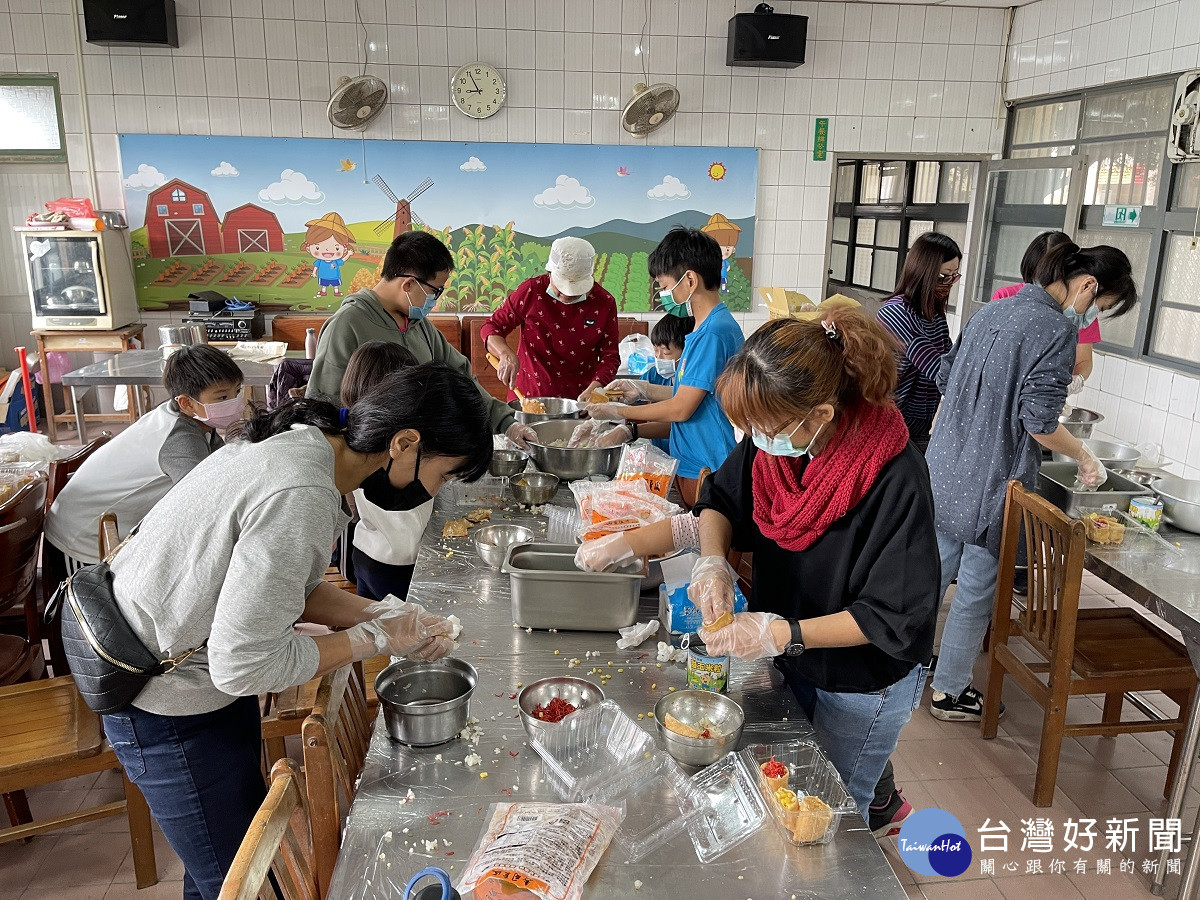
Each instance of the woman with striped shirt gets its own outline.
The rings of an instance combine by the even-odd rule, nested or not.
[[[937,232],[930,232],[920,236],[907,253],[903,269],[893,297],[880,307],[876,318],[903,345],[898,360],[898,380],[894,398],[903,415],[913,442],[923,453],[928,446],[933,419],[937,411],[941,396],[934,381],[941,357],[951,349],[951,343],[945,313],[950,290],[960,278],[961,249],[952,238]]]

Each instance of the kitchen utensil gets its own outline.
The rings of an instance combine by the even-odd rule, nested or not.
[[[527,735],[531,738],[536,738],[545,730],[558,728],[561,723],[545,722],[534,717],[533,712],[539,706],[545,706],[557,697],[576,707],[576,711],[603,702],[605,698],[602,689],[590,681],[570,676],[555,676],[542,679],[524,687],[518,697],[519,713]]]
[[[1102,414],[1091,410],[1080,408],[1073,408],[1069,414],[1060,416],[1058,420],[1073,435],[1081,439],[1090,438],[1094,427],[1105,418]]]
[[[466,725],[470,699],[477,682],[477,671],[468,663],[453,656],[436,661],[402,660],[386,667],[376,678],[375,686],[388,732],[393,740],[415,747],[435,746],[453,739]]]
[[[488,352],[486,355],[487,360],[498,373],[500,364],[499,359],[494,355]],[[526,399],[523,393],[514,385],[511,389],[517,397],[519,401],[523,401]]]
[[[524,506],[539,506],[547,503],[555,496],[561,480],[555,475],[542,472],[526,472],[521,474],[510,477],[508,483],[514,497]]]
[[[489,468],[490,475],[501,477],[511,477],[523,472],[529,460],[529,455],[523,451],[517,450],[494,450]]]
[[[96,299],[96,293],[94,289],[83,285],[68,285],[61,290],[60,294],[64,301],[71,306],[82,305],[89,305],[94,303]]]
[[[1163,514],[1169,523],[1189,532],[1200,534],[1200,479],[1189,479],[1168,475],[1153,482],[1150,488],[1163,500]]]
[[[546,413],[529,413],[524,411],[520,400],[508,402],[518,421],[524,424],[533,425],[544,422],[562,420],[570,420],[575,423],[585,415],[577,401],[569,399],[556,397],[537,397],[535,398],[521,398],[533,401],[540,401],[544,406]]]
[[[709,691],[687,690],[664,694],[655,705],[656,727],[668,753],[680,764],[699,767],[713,764],[725,754],[735,749],[741,737],[745,719],[742,708],[727,696]],[[664,722],[668,714],[685,723],[699,728],[708,727],[714,736],[709,738],[690,738],[676,733],[665,727]]]
[[[1129,502],[1133,497],[1145,494],[1146,487],[1109,471],[1107,481],[1095,491],[1076,490],[1075,486],[1078,470],[1077,463],[1050,462],[1042,464],[1038,477],[1038,493],[1064,511],[1068,516],[1081,517],[1088,512],[1097,511],[1106,505],[1113,504],[1119,509],[1127,509]]]
[[[159,326],[159,335],[161,347],[164,358],[169,356],[181,347],[207,343],[207,335],[204,326],[200,324],[180,324],[174,325]]]
[[[512,616],[516,625],[527,628],[614,632],[636,622],[641,581],[640,566],[630,565],[613,572],[597,573],[580,571],[574,563],[575,545],[564,544],[533,543],[512,546],[500,570],[510,576]]]
[[[568,448],[566,445],[578,423],[573,421],[548,421],[530,426],[537,434],[537,440],[530,443],[530,454],[536,466],[543,471],[552,473],[567,481],[582,479],[594,475],[614,476],[619,464],[623,445],[605,448],[590,447]]]
[[[1151,471],[1139,468],[1110,468],[1109,473],[1113,473],[1149,488],[1153,482],[1164,477],[1161,471]]]
[[[535,536],[532,530],[523,526],[507,524],[499,524],[482,527],[473,532],[475,546],[481,558],[492,568],[499,568],[503,563],[509,548],[514,545],[533,542]]]
[[[1083,439],[1083,444],[1089,449],[1106,468],[1131,467],[1137,462],[1141,455],[1140,451],[1135,447],[1119,443],[1094,439]],[[1053,461],[1063,463],[1074,463],[1074,458],[1055,451],[1052,455]]]

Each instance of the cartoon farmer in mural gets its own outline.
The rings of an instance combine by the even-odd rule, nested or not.
[[[707,223],[701,230],[715,240],[721,248],[722,260],[720,291],[724,293],[729,293],[729,273],[736,247],[741,231],[741,227],[732,222],[724,215],[720,213],[715,213],[709,219]]]
[[[307,231],[303,242],[305,250],[314,257],[313,277],[318,279],[319,290],[315,297],[326,297],[328,288],[332,287],[335,296],[341,296],[341,270],[345,262],[353,253],[354,236],[338,213],[330,212],[317,219],[306,222]]]

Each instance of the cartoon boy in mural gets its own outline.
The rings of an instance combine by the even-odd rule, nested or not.
[[[741,227],[732,222],[723,214],[717,213],[712,215],[701,231],[714,239],[721,248],[722,258],[721,279],[720,292],[728,292],[728,277],[732,260],[741,231]]]
[[[330,212],[317,219],[306,222],[307,231],[302,245],[315,259],[312,276],[318,279],[319,291],[315,297],[326,297],[328,288],[332,287],[335,296],[341,296],[341,269],[345,262],[353,253],[354,236],[338,213]]]

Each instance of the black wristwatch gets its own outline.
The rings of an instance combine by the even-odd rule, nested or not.
[[[789,641],[784,647],[783,654],[788,657],[798,657],[805,651],[805,647],[801,631],[799,620],[787,619],[791,633]]]
[[[631,437],[629,441],[630,443],[639,439],[639,430],[637,422],[626,420],[626,424],[631,428]]]

